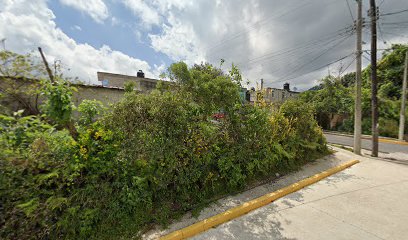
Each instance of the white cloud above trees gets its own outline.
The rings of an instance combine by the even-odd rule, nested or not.
[[[99,23],[101,23],[106,19],[109,17],[109,13],[107,7],[103,1],[101,0],[59,0],[61,4],[71,7],[85,14],[90,16],[93,20]]]
[[[353,23],[345,1],[331,0],[307,0],[303,1],[293,0],[225,0],[153,0],[149,1],[137,0],[90,0],[58,0],[63,4],[76,9],[88,15],[97,22],[105,22],[112,26],[125,25],[133,27],[135,44],[142,42],[159,53],[166,54],[173,62],[182,60],[190,64],[206,61],[218,65],[221,58],[225,60],[224,66],[228,67],[233,61],[241,68],[244,77],[250,79],[254,86],[256,81],[263,77],[266,86],[280,87],[287,78],[291,85],[303,90],[315,84],[314,80],[323,77],[329,70],[334,74],[349,64],[348,72],[354,70],[354,64],[350,64],[353,59],[353,53],[355,46],[355,37],[351,36],[333,49],[328,49],[337,42],[316,44],[293,51],[311,41],[322,39],[329,34]],[[150,67],[147,62],[127,56],[126,53],[115,51],[106,46],[95,48],[87,44],[78,44],[56,26],[54,13],[47,7],[47,0],[32,1],[26,0],[3,0],[0,16],[0,36],[8,37],[7,46],[22,52],[33,49],[40,45],[53,57],[63,60],[79,77],[88,78],[97,70],[108,70],[130,74],[138,68],[157,76],[158,68],[163,69],[164,65]],[[391,29],[391,25],[381,24],[387,22],[406,21],[407,14],[380,17],[380,24],[386,44],[379,37],[379,47],[383,48],[392,43],[408,42],[408,28]],[[381,13],[390,12],[408,8],[406,0],[382,1],[379,7]],[[133,15],[134,22],[129,22],[130,16],[123,17],[109,12],[106,3],[111,6],[128,8]],[[326,68],[317,68],[351,53],[350,57]],[[365,42],[369,42],[368,28],[363,37]],[[355,12],[354,1],[351,10]],[[366,12],[368,3],[364,2]],[[327,50],[321,57],[316,57]]]
[[[237,63],[246,77],[254,83],[261,78],[265,79],[266,86],[281,87],[284,81],[288,81],[298,88],[304,90],[315,84],[315,80],[320,78],[327,74],[328,70],[336,74],[350,64],[346,72],[355,70],[352,63],[355,46],[355,35],[350,37],[331,49],[337,42],[315,44],[313,48],[302,48],[296,51],[289,51],[297,48],[310,41],[322,39],[329,34],[353,24],[345,1],[331,0],[311,0],[305,1],[289,0],[239,0],[223,1],[217,0],[175,1],[154,0],[149,2],[148,6],[160,15],[162,32],[149,34],[152,48],[167,55],[174,61],[184,60],[189,63],[198,62],[205,60],[218,65],[221,58],[226,60],[224,65],[228,67],[232,62]],[[387,17],[381,17],[379,22],[388,45],[392,43],[408,42],[408,38],[400,35],[408,36],[408,29],[390,30],[399,35],[387,33],[387,26],[381,23],[388,21],[402,21],[407,19],[407,14]],[[379,7],[382,13],[408,8],[406,0],[382,1]],[[348,54],[352,54],[348,58],[330,66],[330,70],[326,67],[319,68]],[[364,40],[369,43],[369,29],[365,29]],[[352,8],[353,15],[357,6],[353,1]],[[386,46],[379,37],[380,48]],[[366,12],[369,2],[364,2]],[[315,58],[326,50],[328,51],[320,57]],[[341,35],[333,38],[341,40]],[[283,50],[289,52],[282,54]],[[363,48],[369,48],[368,44]]]
[[[133,58],[119,51],[112,50],[109,46],[104,45],[100,48],[95,48],[88,44],[80,44],[65,34],[61,29],[56,26],[54,13],[47,6],[45,0],[31,1],[13,1],[9,0],[0,6],[0,37],[7,37],[6,46],[8,50],[14,51],[23,54],[36,50],[38,46],[42,47],[50,63],[56,60],[60,60],[66,68],[66,75],[73,77],[77,77],[84,82],[97,84],[96,71],[108,71],[117,73],[134,74],[140,69],[146,72],[146,76],[154,76],[159,75],[150,66],[147,62],[139,59]],[[42,12],[37,10],[42,8]],[[34,52],[35,56],[39,52]]]

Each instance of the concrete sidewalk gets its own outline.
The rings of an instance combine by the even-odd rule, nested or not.
[[[193,239],[408,239],[408,165],[400,164],[357,156],[347,151],[335,149],[339,151],[332,157],[341,160],[358,159],[362,162],[297,192],[291,194],[253,212],[212,229],[197,236]]]

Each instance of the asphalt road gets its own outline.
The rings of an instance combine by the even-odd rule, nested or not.
[[[404,153],[408,154],[408,145],[402,145],[391,143],[386,143],[380,142],[379,145],[379,151],[385,153]],[[337,135],[334,135],[326,133],[324,134],[329,144],[330,143],[339,144],[341,145],[353,147],[353,141],[354,141],[353,137]],[[363,139],[362,140],[362,148],[367,150],[371,150],[372,144],[371,145],[371,140]]]

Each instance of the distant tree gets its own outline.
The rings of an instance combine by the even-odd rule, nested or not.
[[[378,64],[378,76],[380,88],[384,85],[389,85],[386,86],[387,90],[384,90],[383,93],[386,93],[386,97],[399,99],[401,96],[401,91],[402,83],[404,68],[405,54],[408,50],[408,45],[400,44],[394,44],[389,50],[385,51],[381,59]],[[391,85],[396,88],[390,88]]]
[[[0,89],[2,98],[1,101],[9,105],[13,105],[14,101],[18,103],[17,108],[24,110],[24,114],[29,115],[34,115],[45,114],[49,122],[56,124],[60,127],[65,127],[69,129],[72,134],[76,133],[75,127],[71,121],[71,115],[74,108],[72,99],[73,91],[77,90],[71,86],[70,81],[62,76],[62,74],[55,74],[53,83],[48,79],[45,68],[41,62],[29,54],[23,55],[3,50],[0,54]],[[16,109],[12,109],[14,112]]]
[[[348,114],[352,113],[353,105],[353,100],[350,89],[347,88],[342,85],[340,79],[336,78],[332,76],[326,76],[322,81],[321,85],[321,89],[313,91],[307,91],[301,94],[300,97],[303,101],[311,103],[314,107],[320,124],[326,128],[330,127],[327,120],[330,122],[336,114]]]
[[[44,79],[46,75],[43,65],[29,54],[23,55],[7,51],[0,51],[0,83],[1,101],[4,103],[15,106],[17,102],[17,108],[24,110],[25,115],[40,114],[39,102],[42,86],[39,81],[35,81],[33,80]]]
[[[354,85],[356,77],[356,73],[355,72],[351,72],[346,74],[340,78],[341,84],[345,87],[350,87]]]

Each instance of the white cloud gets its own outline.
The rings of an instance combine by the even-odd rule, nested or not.
[[[60,0],[60,3],[78,10],[85,14],[87,14],[98,23],[102,23],[109,15],[107,7],[103,1],[101,0]]]
[[[157,11],[142,0],[123,0],[122,3],[134,13],[134,15],[138,17],[143,23],[146,27],[150,27],[153,25],[159,25],[161,21],[160,16]]]
[[[185,61],[189,64],[198,63],[205,60],[199,49],[197,48],[196,44],[198,41],[195,36],[194,30],[191,25],[182,23],[170,16],[169,21],[171,25],[163,25],[163,32],[161,35],[157,35],[149,34],[151,41],[152,46],[156,51],[161,52],[165,54],[175,61]]]
[[[72,27],[73,30],[82,31],[82,28],[80,26],[76,25]]]
[[[120,24],[120,22],[116,17],[112,17],[111,20],[111,24],[112,26],[116,26]]]
[[[321,39],[331,33],[352,23],[347,6],[344,1],[326,0],[301,1],[275,0],[231,0],[227,1],[215,0],[197,0],[193,1],[177,0],[153,0],[149,2],[150,8],[155,10],[161,17],[162,32],[149,34],[152,48],[167,55],[174,61],[185,60],[189,63],[197,63],[204,59],[209,62],[218,65],[221,58],[226,60],[224,66],[229,67],[232,62],[237,63],[243,72],[243,76],[251,80],[253,84],[263,77],[266,86],[281,87],[284,82],[288,81],[300,90],[304,90],[314,85],[314,80],[322,77],[327,74],[327,68],[318,69],[326,64],[352,53],[355,47],[355,35],[332,49],[327,49],[333,46],[337,42],[323,42],[306,47],[300,48],[305,42]],[[385,1],[380,7],[380,12],[384,13],[402,9],[406,6],[406,0]],[[408,36],[407,29],[395,33],[401,36],[387,34],[387,25],[382,25],[384,36],[388,43],[408,42],[406,38],[400,35]],[[400,16],[381,17],[380,21],[403,21],[404,14]],[[341,63],[346,66],[350,65],[349,71],[354,71],[354,64],[348,64],[354,59],[350,56]],[[338,72],[340,62],[329,67]],[[364,40],[369,42],[369,36],[365,32]],[[352,11],[355,12],[356,4],[352,4]],[[331,40],[338,40],[341,36],[336,36]],[[316,58],[326,50],[327,52]]]
[[[47,7],[45,0],[41,1],[21,0],[17,1],[9,0],[0,7],[0,36],[7,38],[7,49],[13,51],[20,53],[26,53],[36,49],[39,45],[42,47],[50,63],[57,59],[62,61],[63,65],[70,69],[66,74],[72,77],[79,77],[81,81],[97,84],[96,71],[106,71],[125,74],[135,74],[140,69],[144,71],[147,77],[157,77],[147,62],[131,57],[121,52],[110,49],[110,47],[105,45],[98,49],[86,44],[79,44],[69,37],[57,27],[54,21],[55,16]]]

